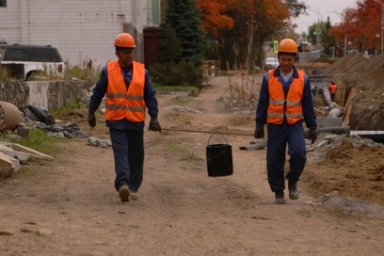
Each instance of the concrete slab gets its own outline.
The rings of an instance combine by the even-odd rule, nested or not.
[[[317,121],[319,128],[336,127],[341,127],[343,122],[342,117],[338,118],[328,117],[321,117],[317,118]]]

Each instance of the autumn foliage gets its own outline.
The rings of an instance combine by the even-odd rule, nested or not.
[[[265,41],[270,39],[276,32],[286,27],[288,23],[289,15],[288,7],[280,0],[198,0],[197,2],[202,14],[202,21],[201,26],[208,38],[212,38],[216,40],[220,43],[220,56],[223,65],[226,61],[233,63],[236,61],[250,65],[257,59],[261,59],[262,51],[262,47]]]
[[[384,0],[365,0],[357,2],[357,7],[344,10],[342,23],[332,27],[332,34],[340,45],[344,44],[345,38],[348,42],[349,46],[362,51],[371,48],[378,48],[381,34],[381,16],[382,8],[381,3],[384,4]]]
[[[204,31],[209,34],[214,38],[220,40],[224,39],[222,33],[223,31],[232,29],[234,26],[234,20],[229,16],[225,14],[231,6],[227,3],[231,1],[209,0],[199,0],[198,5],[202,12],[203,20],[201,26]]]

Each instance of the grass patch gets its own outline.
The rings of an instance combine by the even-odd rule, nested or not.
[[[77,102],[73,101],[66,104],[62,107],[58,109],[51,110],[49,111],[51,115],[55,116],[57,115],[64,114],[70,111],[70,110],[77,109],[79,108],[79,104]]]
[[[195,86],[175,86],[159,85],[155,85],[155,88],[158,93],[168,94],[172,92],[184,92],[191,96],[197,96],[199,92],[199,89]]]
[[[32,167],[31,165],[21,165],[20,169],[11,176],[21,177],[25,179],[25,178],[30,179],[37,177],[36,167]],[[37,159],[33,160],[34,161]]]
[[[10,81],[11,79],[11,77],[10,77],[9,73],[6,68],[0,68],[0,81]]]
[[[202,161],[202,159],[198,156],[197,156],[188,150],[180,144],[170,142],[172,143],[166,143],[164,144],[165,148],[165,150],[168,154],[173,156],[178,157],[179,160],[186,163],[187,164],[189,168],[187,169],[196,169],[196,166],[200,165]],[[186,167],[185,164],[184,167]]]
[[[187,97],[176,97],[173,99],[172,100],[171,104],[174,105],[185,106],[191,103],[191,98]]]
[[[9,141],[13,143],[17,143],[30,148],[46,154],[50,154],[60,152],[61,148],[58,144],[59,143],[66,141],[66,139],[57,137],[51,136],[46,132],[40,129],[36,128],[32,128],[29,133],[29,137],[24,139],[25,138],[19,139],[10,139]]]
[[[237,116],[233,116],[228,120],[228,124],[235,126],[243,126],[245,125],[254,124],[255,117],[252,115],[235,115]]]
[[[67,68],[64,75],[64,80],[71,80],[74,78],[78,78],[78,79],[90,81],[94,83],[95,82],[99,79],[99,70],[92,67],[92,65],[86,64],[84,64],[83,67],[77,66]]]

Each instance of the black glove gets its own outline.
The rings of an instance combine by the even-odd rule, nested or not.
[[[316,128],[312,128],[309,130],[308,137],[312,144],[316,141],[318,136],[318,132]]]
[[[87,119],[89,126],[94,127],[96,126],[96,120],[95,113],[93,112],[89,112],[88,115],[88,119]]]
[[[264,127],[262,126],[256,126],[255,132],[254,133],[254,137],[257,138],[263,138],[264,136]]]
[[[161,127],[157,119],[158,118],[152,117],[150,120],[149,126],[148,130],[151,131],[153,131],[161,133]]]

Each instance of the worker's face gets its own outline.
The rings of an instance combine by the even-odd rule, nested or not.
[[[120,50],[116,51],[116,55],[118,58],[120,65],[120,66],[125,67],[130,67],[132,65],[133,57],[133,49],[122,49],[124,50]]]
[[[292,70],[296,60],[296,56],[287,54],[282,54],[280,55],[279,55],[278,59],[280,66],[280,72],[285,73],[290,73]]]

